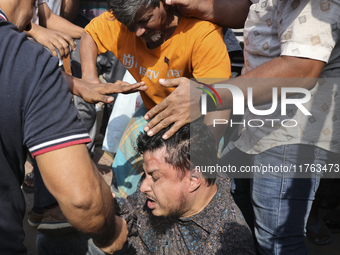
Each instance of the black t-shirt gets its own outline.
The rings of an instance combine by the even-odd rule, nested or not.
[[[0,254],[26,254],[26,250],[23,244],[24,234],[22,221],[25,213],[25,201],[20,187],[24,177],[24,166],[28,149],[34,156],[53,150],[72,145],[91,141],[82,123],[77,116],[77,111],[72,102],[72,97],[68,90],[68,85],[58,66],[58,59],[52,56],[40,44],[27,40],[26,33],[20,33],[15,26],[0,17],[0,143]],[[0,9],[0,14],[5,15]]]

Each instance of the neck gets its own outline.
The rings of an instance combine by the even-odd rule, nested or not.
[[[9,21],[12,22],[12,15],[13,11],[10,4],[7,3],[7,5],[5,1],[3,4],[3,1],[0,1],[0,8],[6,15]]]
[[[217,185],[215,184],[208,186],[204,183],[195,193],[195,194],[190,204],[190,209],[184,213],[181,217],[186,218],[188,218],[197,214],[201,212],[210,202],[215,195],[217,191]]]
[[[0,8],[5,14],[9,22],[13,23],[19,30],[19,31],[23,31],[25,28],[21,22],[22,18],[20,15],[21,12],[20,11],[22,8],[20,0],[0,0]]]
[[[1,9],[0,7],[0,19],[7,21],[7,16],[6,18],[5,14]]]

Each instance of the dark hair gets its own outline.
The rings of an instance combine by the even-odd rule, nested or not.
[[[146,152],[146,151],[153,152],[158,149],[165,147],[166,151],[165,161],[180,171],[183,177],[184,173],[193,169],[197,166],[201,167],[214,166],[216,165],[218,160],[217,151],[214,138],[208,127],[204,124],[202,120],[197,120],[180,128],[173,136],[166,140],[162,138],[163,134],[170,129],[172,125],[162,130],[150,138],[146,133],[141,133],[137,139],[137,150],[140,155]],[[210,177],[204,173],[202,173],[206,179],[208,184],[211,185],[215,182],[215,178]]]
[[[162,0],[108,0],[108,8],[110,12],[114,15],[116,19],[129,28],[132,26],[135,20],[135,17],[137,13],[141,7],[147,7],[145,8],[152,6],[156,7],[156,6],[160,7],[160,1]]]

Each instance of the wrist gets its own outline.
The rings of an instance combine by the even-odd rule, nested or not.
[[[97,84],[100,83],[100,80],[98,76],[96,75],[98,74],[88,74],[90,73],[85,71],[82,73],[88,73],[84,75],[82,75],[82,80],[87,81],[85,82]]]
[[[108,220],[101,230],[97,232],[100,234],[90,234],[91,237],[95,245],[100,248],[103,249],[110,247],[114,242],[117,237],[117,236],[121,230],[121,227],[119,226],[119,222],[117,222],[115,214],[109,216]]]
[[[117,216],[115,216],[115,226],[113,226],[109,229],[114,230],[114,232],[110,241],[107,241],[105,246],[103,242],[98,242],[98,239],[92,237],[93,239],[94,244],[98,246],[101,250],[107,253],[112,254],[117,251],[122,249],[127,238],[128,232],[125,220]]]

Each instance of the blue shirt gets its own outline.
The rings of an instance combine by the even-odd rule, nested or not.
[[[91,141],[82,123],[77,116],[77,111],[72,102],[72,97],[68,90],[68,85],[58,66],[58,59],[52,56],[39,44],[28,40],[25,33],[20,33],[14,25],[1,17],[7,17],[0,9],[0,124],[0,239],[0,255],[26,254],[26,249],[23,244],[24,239],[23,222],[25,210],[25,202],[21,187],[24,177],[25,170],[24,166],[28,150],[30,150],[33,156],[63,147]]]

